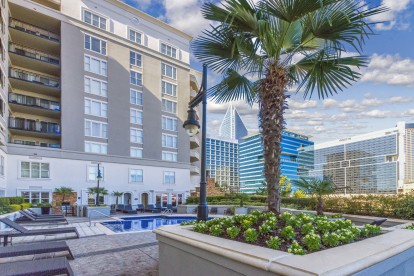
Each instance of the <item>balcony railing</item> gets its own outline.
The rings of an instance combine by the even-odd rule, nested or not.
[[[194,150],[190,150],[190,157],[192,158],[196,158],[194,159],[200,160],[200,153]]]
[[[61,106],[59,102],[56,102],[39,98],[24,95],[13,93],[9,93],[9,103],[14,103],[22,105],[35,107],[52,110],[56,111],[60,111],[61,110]]]
[[[9,46],[9,51],[13,53],[42,61],[53,64],[58,65],[60,64],[60,60],[59,57],[47,54],[43,52],[16,44],[10,43]]]
[[[16,29],[36,36],[53,41],[58,42],[60,42],[60,36],[57,34],[41,28],[31,24],[12,18],[10,18],[9,21],[9,26]]]
[[[14,117],[10,117],[9,120],[9,128],[28,131],[53,134],[60,135],[61,133],[61,128],[59,124],[55,123],[46,122],[42,121],[38,121],[29,119]]]
[[[24,145],[32,146],[36,146],[52,148],[60,148],[61,146],[60,144],[42,143],[38,143],[30,141],[15,140],[9,143],[13,144]]]
[[[11,67],[9,76],[13,78],[15,78],[35,83],[51,87],[59,88],[60,84],[59,80],[51,78],[47,76],[39,74],[35,74],[35,73],[19,69],[13,68],[12,69]]]

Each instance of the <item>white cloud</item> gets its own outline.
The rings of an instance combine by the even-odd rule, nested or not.
[[[323,106],[324,108],[328,108],[333,107],[338,105],[336,104],[338,104],[336,100],[332,99],[327,99],[323,101]]]
[[[400,29],[407,29],[409,26],[409,24],[401,20],[404,18],[403,14],[409,7],[413,0],[382,0],[381,4],[390,9],[386,12],[384,12],[370,17],[371,22],[384,22],[376,24],[376,29],[381,30],[390,30],[395,28]]]
[[[394,114],[390,111],[374,110],[370,110],[372,111],[362,112],[360,113],[360,117],[380,118],[385,118],[390,116]]]
[[[315,100],[310,100],[296,101],[292,99],[288,99],[288,104],[289,108],[296,109],[304,109],[315,108],[318,106],[318,102]]]
[[[385,103],[383,101],[376,98],[364,98],[366,99],[362,100],[361,105],[366,106],[379,106]]]

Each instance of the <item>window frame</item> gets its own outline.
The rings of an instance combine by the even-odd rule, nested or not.
[[[90,10],[83,8],[82,11],[82,21],[87,24],[98,28],[102,30],[108,31],[108,26],[109,18],[107,17]],[[93,21],[92,17],[93,15],[97,16],[99,20],[98,25],[100,26],[97,26],[93,25]],[[85,19],[86,16],[85,15],[86,12],[89,12],[91,15],[91,23],[87,22]],[[100,25],[101,25],[101,20],[99,19],[104,19],[105,21],[105,28],[101,28]]]
[[[143,176],[144,172],[143,169],[129,169],[129,183],[141,183],[145,182],[143,180]],[[138,174],[136,174],[132,175],[133,170],[134,171],[138,171],[136,172],[140,171],[141,173],[140,178],[141,176],[141,179],[137,181],[133,181],[132,177],[134,176],[136,177],[140,175]]]
[[[162,116],[162,120],[161,124],[162,130],[172,131],[174,132],[178,132],[178,119],[174,117],[163,115]],[[172,129],[168,129],[167,126],[167,122],[165,122],[165,128],[164,125],[164,119],[167,120],[171,119],[169,120],[175,121],[175,123],[173,123],[173,126],[175,126],[175,130],[174,128]]]
[[[108,73],[108,64],[106,60],[93,56],[85,54],[84,55],[84,71],[94,74],[102,76],[107,77]],[[97,73],[91,70],[92,68],[92,60],[100,61],[99,62],[99,73]],[[89,70],[87,70],[86,65],[86,59],[89,59]],[[105,64],[105,70],[103,70],[102,64]],[[104,71],[106,72],[103,72]]]
[[[144,33],[128,26],[127,31],[127,39],[135,44],[142,45],[143,45]],[[130,31],[132,31],[136,33],[140,34],[140,42],[137,42],[135,38],[135,40],[132,40],[130,37]]]
[[[176,135],[164,133],[162,133],[162,146],[163,148],[178,149],[178,136]],[[167,138],[172,138],[172,146],[168,146]],[[165,144],[164,142],[165,140]]]
[[[36,180],[46,180],[51,179],[51,166],[49,162],[45,162],[27,161],[21,160],[19,163],[19,179]],[[23,176],[22,171],[23,168],[22,163],[29,163],[29,170],[28,168],[29,176],[27,177]],[[33,163],[39,164],[39,170],[38,168],[39,177],[34,177],[32,176],[33,172],[32,164],[35,164]],[[41,165],[46,165],[48,166],[47,175],[49,176],[45,177],[42,177],[42,172],[43,172],[42,168],[43,166]]]
[[[163,41],[160,41],[159,48],[159,52],[164,55],[175,59],[178,59],[179,50],[178,47],[174,46],[171,44],[167,43]],[[168,46],[169,47],[171,48],[171,52],[172,54],[172,49],[176,50],[175,51],[175,56],[169,55],[167,54],[168,50],[167,49],[165,54],[164,52],[163,54],[162,49],[162,45],[166,45],[166,50]]]
[[[167,185],[175,185],[176,183],[176,175],[175,171],[164,171],[163,176],[164,176],[164,180],[163,183]],[[167,181],[166,180],[167,174],[172,174],[173,176],[173,182]],[[170,175],[167,177],[169,178],[172,176]]]
[[[143,158],[143,148],[139,147],[130,147],[130,157],[135,158]],[[133,156],[132,154],[132,150],[137,150],[141,151],[141,155],[140,157],[138,156]]]
[[[98,165],[96,164],[88,164],[87,167],[86,176],[86,180],[89,182],[96,182],[97,171]],[[100,182],[104,182],[105,180],[105,165],[104,167],[101,163],[99,166],[99,168],[101,172],[102,180],[100,180]],[[91,179],[90,177],[91,173],[90,172],[90,168],[93,168],[91,167],[96,168],[96,171],[94,179]]]
[[[108,139],[108,123],[106,122],[97,121],[88,119],[85,119],[84,128],[84,133],[85,137],[99,138],[102,139]],[[101,136],[94,136],[93,133],[93,123],[101,125],[100,126],[100,131],[99,131]],[[87,128],[86,126],[89,122],[90,135],[87,134]],[[104,131],[104,127],[103,129],[104,124],[106,127],[106,131]],[[102,135],[106,133],[106,137]]]
[[[85,97],[84,99],[85,105],[85,114],[88,115],[103,118],[107,118],[108,116],[108,103],[104,101],[94,99]],[[92,110],[93,110],[92,106],[92,102],[94,102],[99,103],[100,107],[99,106],[99,111],[100,115],[93,114]],[[89,101],[90,101],[90,113],[87,113],[86,106],[86,102]],[[105,104],[106,108],[104,109],[102,108]],[[105,111],[105,116],[101,114]]]
[[[165,77],[173,80],[177,80],[177,76],[178,72],[177,67],[174,66],[170,64],[162,62],[161,65],[161,73],[162,77]],[[170,66],[172,69],[172,76],[169,76],[165,73],[167,73],[167,66]]]
[[[137,144],[143,144],[143,130],[142,128],[130,127],[130,143]],[[137,133],[141,132],[141,142],[137,141],[132,141],[132,131],[138,131],[135,133],[139,134]],[[139,135],[135,135],[136,137],[140,137]]]
[[[139,86],[137,87],[142,87],[143,85],[143,74],[140,72],[134,70],[130,70],[130,85]],[[133,78],[132,76],[134,72],[137,76],[138,74],[141,75],[141,84],[134,83],[132,82]],[[136,78],[137,80],[139,79],[137,78]]]
[[[107,48],[108,45],[106,40],[90,34],[88,33],[84,33],[84,50],[86,50],[97,53],[102,55],[107,56],[108,49]],[[96,51],[92,49],[92,40],[95,39],[99,40],[99,51]],[[91,49],[89,49],[86,47],[87,41],[87,35],[90,39],[89,40],[89,44]],[[103,44],[104,42],[104,46]]]
[[[161,108],[162,112],[164,112],[172,114],[177,114],[177,111],[178,105],[177,101],[172,100],[170,99],[162,98],[161,102],[162,106]],[[168,101],[173,103],[172,107],[175,106],[175,110],[174,112],[172,111],[165,110],[163,109],[164,105],[164,101],[165,101],[169,102]]]
[[[133,88],[130,88],[130,104],[139,106],[143,106],[143,92]],[[137,94],[141,94],[140,99],[141,97],[141,101],[140,105],[139,103],[132,103],[132,102],[131,98],[132,99],[131,95],[133,92],[137,95]],[[138,97],[137,96],[134,98],[138,99]]]
[[[178,154],[177,152],[169,151],[162,151],[162,159],[163,161],[172,162],[178,162]],[[174,160],[170,160],[164,159],[164,153],[165,155],[167,154],[171,154],[171,155],[176,157],[172,159],[176,159]]]
[[[161,80],[161,89],[162,95],[166,95],[171,97],[175,97],[176,99],[177,95],[178,85],[175,83],[164,80]],[[167,85],[171,85],[173,88],[172,94],[170,94],[166,93],[167,89]]]
[[[130,108],[130,124],[139,125],[143,125],[143,111],[138,109],[132,108]],[[134,117],[135,119],[141,119],[134,122],[132,120],[133,116]],[[140,117],[136,115],[141,113],[140,118],[138,118]],[[135,112],[135,116],[131,113]]]
[[[85,75],[84,78],[84,92],[89,94],[103,97],[107,98],[108,96],[108,85],[107,81],[102,80]],[[92,81],[95,81],[100,83],[100,93],[98,94],[90,92],[92,91]],[[90,91],[86,91],[86,79],[89,79],[89,87]],[[102,84],[104,84],[106,85],[106,89],[104,90],[102,88]],[[103,92],[102,91],[105,91],[105,95],[101,93]]]
[[[132,50],[130,50],[130,66],[133,66],[139,68],[143,68],[142,62],[143,64],[142,55],[142,54],[136,51]],[[136,62],[134,63],[135,64],[131,63],[131,54],[134,54],[135,58],[135,62],[136,60],[137,62],[137,57],[135,56],[139,55],[140,57],[140,65],[136,65],[138,64]]]
[[[86,140],[84,142],[84,151],[87,153],[98,154],[103,155],[107,155],[108,153],[108,143],[104,143],[92,141]],[[106,146],[105,147],[105,153],[99,152],[99,153],[91,151],[86,151],[86,147],[88,143],[91,144],[91,148],[93,143],[94,144],[95,144],[100,146],[100,149],[102,149],[101,146]]]

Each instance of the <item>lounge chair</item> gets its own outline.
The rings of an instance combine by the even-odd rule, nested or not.
[[[20,210],[19,213],[23,216],[21,217],[16,219],[16,221],[21,222],[32,222],[51,223],[56,223],[63,222],[67,224],[68,224],[66,218],[62,217],[50,217],[52,218],[46,217],[39,217],[41,218],[36,217],[30,213],[24,210]]]
[[[225,215],[233,215],[233,211],[232,213],[231,208],[227,208],[224,212]]]
[[[69,247],[65,241],[57,241],[53,242],[47,242],[27,244],[23,244],[12,246],[0,247],[0,258],[16,257],[20,256],[40,254],[49,253],[54,253],[58,252],[67,251],[69,255],[72,260],[74,259],[73,255]]]
[[[0,222],[4,223],[18,232],[10,231],[6,231],[0,232],[0,240],[1,242],[1,237],[4,237],[4,246],[7,246],[9,237],[17,237],[28,236],[41,235],[56,234],[75,233],[77,237],[78,238],[79,238],[79,234],[76,228],[76,227],[53,228],[49,229],[40,229],[30,230],[15,222],[7,218],[0,218]]]
[[[125,205],[123,210],[121,211],[124,213],[132,214],[136,214],[137,212],[137,211],[132,209],[132,205]]]
[[[380,226],[381,225],[386,221],[388,220],[385,218],[379,218],[381,219],[375,219],[372,223],[371,221],[370,225]]]
[[[217,207],[212,207],[210,210],[210,214],[217,214],[218,212],[218,211]]]
[[[65,274],[70,276],[74,275],[74,274],[68,262],[66,257],[60,257],[56,258],[41,259],[32,261],[21,261],[17,262],[7,263],[0,264],[1,275],[4,276],[30,275],[31,276],[54,275],[58,275]]]
[[[23,210],[21,211],[26,211],[30,213],[32,215],[37,218],[64,218],[64,216],[59,214],[42,215],[41,215],[37,213],[31,209],[25,209],[27,210]]]
[[[176,207],[171,204],[167,204],[167,209],[172,210],[172,212],[177,212],[177,207]]]
[[[138,205],[136,209],[137,213],[138,212],[144,213],[145,211],[144,205],[142,204],[138,204]]]
[[[124,208],[124,204],[118,204],[117,209],[116,207],[116,211],[118,211],[122,212]]]
[[[161,213],[161,208],[158,208],[154,205],[148,205],[146,209],[145,207],[145,211],[151,212],[154,213]]]

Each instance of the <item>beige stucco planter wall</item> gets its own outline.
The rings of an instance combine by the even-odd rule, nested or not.
[[[155,230],[159,244],[159,275],[183,276],[190,275],[205,276],[218,275],[222,276],[231,275],[336,275],[414,275],[414,231],[401,229],[394,230],[375,237],[358,242],[302,256],[297,256],[284,252],[215,237],[198,233],[191,231],[192,226],[166,226]]]

